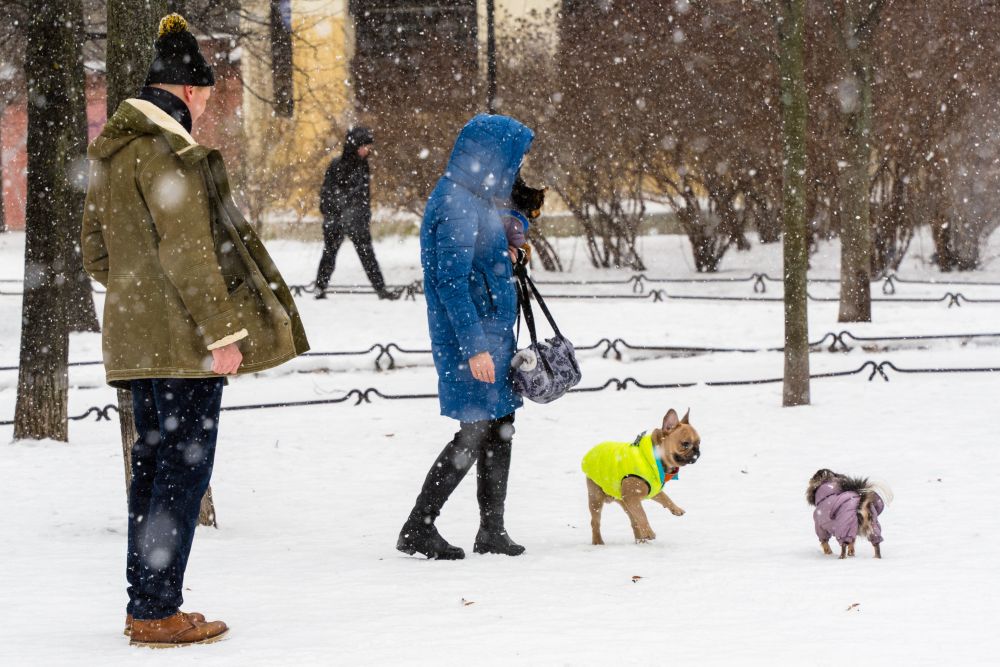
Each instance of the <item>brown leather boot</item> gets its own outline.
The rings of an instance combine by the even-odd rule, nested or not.
[[[123,633],[126,636],[131,636],[133,621],[133,617],[130,613],[126,615],[125,627]],[[203,614],[196,612],[188,613],[192,620],[199,622],[205,622],[205,617]]]
[[[163,619],[148,620],[133,619],[130,645],[154,648],[169,648],[194,644],[207,644],[223,639],[229,631],[227,625],[221,621],[208,622],[195,620],[192,615],[181,612]]]

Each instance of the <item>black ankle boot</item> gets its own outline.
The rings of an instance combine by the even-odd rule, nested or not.
[[[464,550],[450,544],[441,536],[433,525],[427,526],[416,526],[408,522],[404,526],[399,536],[396,547],[400,551],[409,555],[420,553],[429,559],[446,560],[457,560],[464,559],[465,555]]]
[[[505,530],[491,530],[481,526],[477,534],[474,546],[474,552],[478,554],[486,554],[491,553],[512,556],[517,556],[524,553],[525,547],[514,542],[509,536]]]

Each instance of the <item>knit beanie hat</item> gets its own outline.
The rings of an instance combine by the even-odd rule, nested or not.
[[[356,152],[358,148],[364,145],[374,144],[374,136],[371,129],[363,126],[356,126],[349,129],[345,138],[345,152]]]
[[[163,17],[160,22],[158,36],[155,42],[155,56],[145,80],[145,86],[157,83],[166,84],[179,84],[197,86],[213,86],[215,81],[212,69],[200,52],[196,38],[188,29],[187,21],[179,14],[173,13]]]

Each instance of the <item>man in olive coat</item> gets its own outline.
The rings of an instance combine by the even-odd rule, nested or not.
[[[229,630],[223,621],[207,622],[202,614],[181,612],[183,580],[202,498],[211,478],[225,376],[271,368],[308,350],[308,342],[290,292],[264,248],[234,204],[221,154],[198,144],[190,133],[210,98],[214,77],[183,17],[173,13],[161,20],[155,58],[141,93],[121,104],[88,150],[91,166],[82,233],[83,264],[90,275],[107,288],[103,319],[103,353],[108,383],[132,392],[138,440],[133,445],[128,527],[126,631],[133,644],[156,647],[216,641]]]

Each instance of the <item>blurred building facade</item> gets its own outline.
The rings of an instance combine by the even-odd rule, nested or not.
[[[380,80],[391,79],[394,85],[433,87],[455,84],[454,78],[478,77],[485,92],[487,17],[487,0],[251,0],[243,3],[253,16],[243,26],[252,57],[243,57],[242,75],[245,85],[243,112],[248,168],[260,170],[250,179],[260,191],[247,193],[252,214],[289,222],[316,215],[316,195],[326,163],[339,151],[345,131],[364,117],[366,106],[382,93]],[[495,0],[496,29],[499,37],[516,28],[520,20],[532,17],[546,25],[554,43],[557,30],[556,15],[562,0]],[[442,54],[442,44],[452,61],[448,67],[430,66],[427,53]],[[288,33],[288,51],[274,35]],[[433,80],[446,75],[448,80]]]
[[[222,150],[243,189],[240,193],[252,216],[283,215],[299,218],[316,215],[316,193],[326,163],[339,148],[345,130],[363,116],[366,99],[379,94],[378,86],[359,86],[366,74],[392,68],[413,86],[434,85],[425,78],[432,69],[423,67],[421,57],[433,45],[449,44],[454,73],[479,78],[479,88],[485,91],[487,18],[487,0],[243,0],[239,37],[219,32],[199,37],[216,70],[218,82],[212,103],[194,135],[202,142]],[[23,229],[26,182],[26,105],[23,95],[0,107],[0,162],[7,229]],[[560,0],[494,0],[497,37],[516,31],[522,18],[545,25],[555,45]],[[89,135],[93,138],[106,121],[103,62],[88,63],[87,87]],[[497,53],[501,66],[507,54]]]

